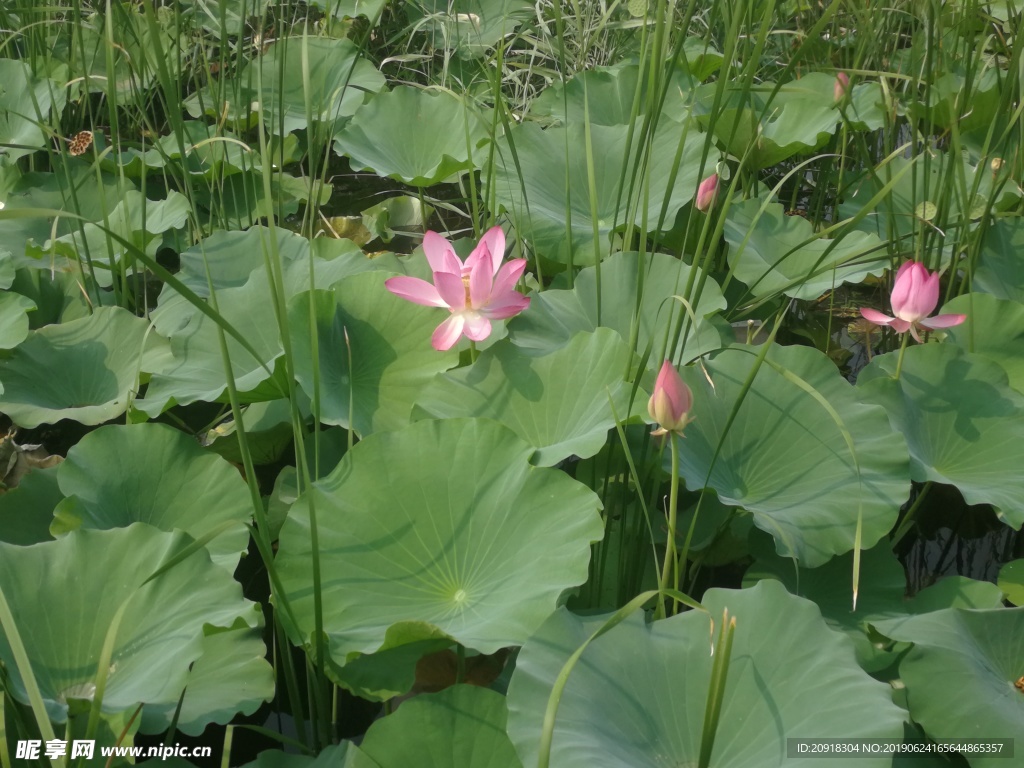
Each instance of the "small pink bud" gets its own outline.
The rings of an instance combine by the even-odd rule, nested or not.
[[[834,101],[838,103],[846,97],[849,91],[850,83],[850,77],[844,72],[839,72],[836,77],[834,85]]]
[[[690,419],[688,414],[692,406],[692,393],[670,361],[665,360],[657,377],[653,393],[648,402],[649,415],[659,428],[652,434],[661,435],[670,432],[681,432]]]
[[[717,192],[719,178],[717,172],[705,179],[699,186],[695,204],[697,209],[703,212],[707,212],[714,202]]]
[[[939,298],[939,273],[930,274],[920,262],[905,262],[897,273],[891,297],[891,303],[894,315],[899,319],[914,323],[929,316],[936,308]]]

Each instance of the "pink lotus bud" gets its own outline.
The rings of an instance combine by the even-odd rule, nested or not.
[[[834,101],[838,103],[846,97],[849,91],[850,83],[850,77],[844,72],[839,72],[836,77],[834,85]]]
[[[661,435],[670,432],[681,432],[690,419],[688,414],[692,406],[692,393],[670,361],[665,360],[657,377],[653,393],[648,404],[649,416],[660,426],[652,434]]]
[[[898,271],[891,296],[891,303],[894,315],[899,319],[914,323],[929,316],[937,307],[939,296],[939,273],[930,274],[920,262],[905,262]]]
[[[717,192],[719,178],[717,172],[705,179],[699,186],[695,204],[697,209],[703,212],[707,212],[712,205],[716,196]]]

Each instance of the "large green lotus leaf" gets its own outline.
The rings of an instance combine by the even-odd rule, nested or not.
[[[1017,216],[996,219],[991,222],[983,240],[979,260],[972,277],[972,287],[998,297],[1024,303],[1024,267],[1019,256],[1024,250],[1024,217]]]
[[[842,219],[851,218],[863,209],[882,187],[898,177],[889,195],[856,225],[859,230],[875,234],[887,241],[891,239],[890,230],[900,236],[903,250],[912,251],[919,233],[928,229],[930,238],[934,236],[933,225],[945,229],[965,225],[968,220],[980,218],[985,212],[989,199],[994,197],[991,208],[993,213],[1010,209],[1020,201],[1021,196],[1018,186],[997,182],[987,162],[975,165],[966,157],[959,158],[942,153],[928,155],[927,163],[922,156],[912,159],[898,157],[874,170],[874,175],[865,172],[852,178],[842,198],[838,213]],[[950,248],[944,248],[943,262],[951,257]],[[961,162],[962,168],[948,168],[949,162]],[[975,182],[979,185],[977,192],[972,194]],[[965,187],[960,184],[961,173],[965,181]],[[909,164],[915,164],[911,170],[906,170]]]
[[[418,422],[398,431],[374,433],[350,449],[336,469],[296,503],[282,529],[276,566],[299,626],[291,628],[303,643],[310,642],[314,627],[310,534],[310,494],[316,510],[322,579],[323,621],[332,659],[340,666],[351,653],[370,653],[382,647],[389,628],[417,621],[424,626],[420,640],[447,636],[484,654],[524,642],[556,605],[563,592],[586,580],[591,543],[601,538],[600,502],[588,488],[555,470],[530,466],[533,449],[502,425],[481,418]]]
[[[530,115],[547,117],[563,123],[584,120],[587,106],[592,124],[605,126],[628,125],[632,118],[632,109],[640,73],[640,66],[634,62],[624,61],[614,66],[593,68],[583,71],[564,84],[557,81],[543,91],[530,105]],[[684,94],[692,88],[692,81],[683,70],[676,70],[671,74],[672,79],[661,114],[680,122],[684,121],[688,109]],[[639,113],[644,114],[647,96],[645,74],[640,98]]]
[[[213,562],[233,573],[247,547],[249,535],[245,525],[252,516],[251,496],[240,473],[225,460],[201,447],[185,433],[162,424],[145,423],[134,425],[106,425],[88,434],[70,449],[58,472],[60,490],[67,498],[59,505],[51,531],[57,535],[80,528],[111,529],[142,521],[164,531],[181,530],[198,539],[229,521],[237,523],[206,543]]]
[[[652,344],[652,358],[661,356],[669,334],[686,312],[682,303],[670,297],[683,293],[692,268],[682,261],[667,254],[655,253],[641,259],[637,253],[615,253],[601,265],[601,279],[599,292],[596,267],[584,268],[577,276],[572,290],[551,289],[533,294],[530,309],[509,322],[509,335],[512,342],[534,354],[545,354],[565,346],[579,332],[591,332],[600,327],[613,328],[625,341],[630,339],[637,298],[637,285],[642,283],[643,291],[638,316],[637,349],[641,353]],[[698,321],[696,338],[691,330],[684,346],[678,343],[671,357],[688,361],[706,352],[719,349],[734,340],[733,332],[724,321],[716,325],[712,315],[727,306],[719,286],[710,277],[706,282],[699,301],[693,309]]]
[[[113,272],[119,269],[127,253],[126,245],[108,235],[108,231],[153,256],[159,241],[156,236],[169,230],[181,228],[186,224],[190,208],[188,200],[185,196],[172,190],[164,201],[150,201],[139,192],[129,190],[104,222],[84,224],[80,233],[73,231],[54,240],[48,240],[43,247],[29,246],[27,253],[42,260],[54,249],[60,255],[90,263],[92,268],[82,267],[92,273],[101,287],[109,287],[114,281]]]
[[[28,312],[35,310],[36,306],[35,302],[28,298],[17,293],[3,290],[0,294],[0,350],[12,349],[22,342],[29,334],[29,321]]]
[[[967,314],[967,319],[963,324],[946,330],[951,342],[964,350],[989,359],[999,364],[1006,371],[1011,387],[1024,394],[1024,305],[1012,300],[1003,300],[987,294],[972,293],[956,297],[941,308],[942,313]]]
[[[366,733],[360,748],[382,768],[470,768],[521,768],[521,764],[506,732],[507,711],[504,696],[488,689],[469,685],[455,685],[435,694],[420,695],[402,704],[395,713],[375,722]]]
[[[1024,676],[1024,608],[979,610],[953,608],[912,617],[879,622],[876,628],[890,638],[915,644],[900,664],[900,676],[906,688],[910,714],[934,739],[1014,739],[1018,746],[1024,738],[1024,694],[1014,684]],[[984,754],[964,754],[972,768],[986,768],[1009,764],[1006,759]]]
[[[712,120],[711,113],[718,86],[715,82],[697,89],[694,113],[703,124],[711,123],[714,134],[730,153],[738,157],[747,157],[747,163],[754,168],[767,168],[797,154],[810,152],[826,143],[834,133],[840,118],[833,92],[836,77],[822,73],[810,73],[802,78],[782,85],[772,98],[776,85],[769,81],[749,90],[738,88],[728,90]],[[747,154],[751,144],[755,148]]]
[[[713,387],[701,369],[688,367],[680,371],[693,393],[693,420],[680,444],[680,473],[690,488],[712,487],[724,503],[743,507],[753,514],[755,525],[774,536],[779,554],[796,558],[804,566],[815,567],[853,548],[859,513],[863,518],[863,547],[870,548],[890,530],[909,491],[907,444],[889,425],[884,409],[857,402],[857,394],[826,356],[813,348],[773,346],[767,360],[785,370],[785,375],[767,363],[761,366],[728,432],[722,437],[732,409],[757,358],[750,348],[736,347],[720,352],[705,366]],[[856,461],[841,430],[845,429],[854,445]]]
[[[811,224],[800,216],[785,216],[783,206],[777,202],[764,205],[760,199],[755,198],[733,204],[727,213],[723,234],[729,245],[728,261],[735,276],[748,286],[751,294],[758,297],[781,293],[793,298],[813,299],[844,282],[860,282],[868,275],[880,276],[890,265],[885,244],[875,235],[853,230],[839,240],[824,240],[813,231]]]
[[[587,458],[598,452],[615,424],[615,415],[624,420],[629,412],[630,385],[622,380],[631,362],[631,353],[616,332],[599,327],[594,333],[579,333],[564,347],[543,357],[530,356],[509,342],[500,342],[484,351],[473,365],[435,378],[417,400],[417,406],[431,416],[439,418],[470,416],[489,418],[503,423],[536,448],[533,462],[541,466],[553,466],[571,455]]]
[[[225,117],[231,122],[242,121],[242,127],[250,127],[245,121],[254,124],[259,110],[263,109],[266,130],[284,134],[307,128],[307,98],[314,123],[327,123],[328,129],[341,119],[352,117],[371,94],[385,88],[385,77],[367,60],[362,58],[356,44],[347,38],[333,39],[328,37],[294,36],[276,40],[266,52],[243,66],[235,78],[226,80],[219,91],[226,99],[217,100],[210,88],[185,100],[184,105],[193,117],[198,118],[205,112],[208,116]],[[259,88],[258,67],[262,75],[262,93]]]
[[[628,126],[591,126],[598,240],[595,244],[584,130],[582,121],[543,130],[533,122],[519,124],[497,144],[493,181],[498,204],[512,217],[518,234],[546,258],[568,264],[571,254],[574,265],[592,264],[608,255],[613,228],[623,227],[631,174],[626,173],[627,187],[620,190],[624,156],[635,157],[640,131],[634,131],[632,147],[627,147]],[[645,207],[637,206],[634,225],[656,229],[664,199],[668,200],[665,228],[671,226],[677,212],[692,199],[698,187],[704,141],[698,127],[691,127],[672,189],[668,189],[672,164],[684,125],[663,117],[651,141],[651,157],[666,159],[648,164],[644,177],[635,179],[634,195],[644,184],[651,191]],[[518,164],[512,156],[514,145]],[[572,223],[567,231],[568,214]]]
[[[405,4],[406,12],[414,29],[431,37],[431,43],[434,48],[456,50],[461,58],[479,58],[504,38],[512,34],[524,22],[535,18],[534,5],[528,0],[413,0]]]
[[[0,58],[0,137],[0,145],[5,145],[2,152],[7,158],[15,159],[31,154],[34,146],[44,151],[48,146],[48,135],[43,126],[49,126],[52,113],[54,125],[58,122],[66,100],[66,70],[55,74],[55,79],[36,76],[29,62]]]
[[[53,220],[45,217],[18,217],[18,209],[35,208],[71,211],[90,221],[101,221],[105,212],[112,211],[126,192],[133,189],[129,181],[106,174],[97,175],[88,165],[71,160],[64,171],[57,173],[30,172],[21,175],[6,195],[5,206],[0,212],[0,233],[6,248],[12,248],[16,266],[43,270],[62,269],[65,263],[64,259],[52,260],[49,254],[42,261],[26,256],[24,245],[30,242],[44,242],[55,234],[61,235],[78,230],[78,222],[69,218]]]
[[[709,612],[693,611],[647,625],[640,614],[634,614],[589,645],[569,677],[556,715],[551,764],[564,768],[696,766],[713,661],[710,651],[711,620],[717,633],[725,611],[737,621],[719,723],[710,765],[734,768],[766,768],[793,764],[787,757],[787,738],[885,738],[902,741],[904,714],[891,700],[888,686],[872,679],[857,666],[850,641],[827,628],[815,604],[789,594],[781,584],[769,580],[743,591],[711,589],[702,602]],[[521,650],[510,685],[508,732],[524,765],[537,765],[538,739],[552,684],[567,660],[602,623],[600,619],[582,620],[560,608]],[[842,761],[851,766],[889,766],[889,758],[855,757]],[[809,757],[797,762],[820,768],[834,765],[834,759]]]
[[[999,571],[998,584],[1001,591],[1006,594],[1006,598],[1012,605],[1019,606],[1024,605],[1024,559],[1017,559],[1003,565]]]
[[[202,642],[202,653],[190,670],[176,724],[178,730],[192,736],[200,736],[209,723],[226,724],[238,714],[251,715],[264,703],[273,697],[275,689],[273,668],[266,659],[266,650],[260,629],[239,627],[205,636]],[[161,733],[169,728],[174,717],[180,695],[180,690],[171,699],[160,703],[149,703],[143,708],[140,730],[146,733]]]
[[[107,531],[78,530],[57,541],[22,547],[0,543],[0,586],[10,606],[49,715],[56,722],[65,722],[69,699],[91,699],[95,691],[95,677],[106,635],[121,607],[126,606],[115,638],[101,711],[115,714],[149,701],[160,702],[178,694],[184,686],[190,664],[202,654],[204,625],[231,627],[239,620],[252,626],[259,618],[259,607],[243,599],[241,587],[201,549],[147,583],[151,574],[194,543],[186,534],[163,532],[142,523]],[[0,654],[10,679],[9,692],[27,704],[27,693],[6,635],[0,634]]]
[[[383,268],[398,272],[403,271],[397,259],[388,255],[370,260],[351,240],[324,238],[310,239],[278,227],[273,240],[269,229],[261,225],[242,231],[217,231],[180,254],[181,268],[177,276],[185,285],[204,298],[208,296],[207,268],[214,290],[242,287],[248,281],[253,271],[264,267],[266,254],[276,254],[283,266],[287,294],[291,295],[309,288],[309,264],[312,257],[316,287],[325,288],[351,274]],[[172,289],[164,288],[165,295],[173,293]]]
[[[435,308],[424,307],[404,301],[389,293],[384,286],[386,273],[374,272],[350,277],[340,282],[330,291],[319,290],[298,295],[289,305],[289,315],[296,380],[311,399],[314,395],[314,364],[310,318],[312,300],[319,356],[320,396],[319,421],[349,427],[361,435],[384,429],[396,429],[409,423],[414,402],[434,375],[457,365],[458,351],[438,352],[431,347],[430,338],[435,324],[443,320],[444,314]]]
[[[224,287],[217,292],[218,311],[234,328],[244,330],[246,339],[259,355],[256,359],[230,335],[226,339],[236,384],[245,401],[274,400],[286,395],[281,377],[271,375],[283,354],[280,336],[272,308],[272,292],[264,265],[255,266],[241,285],[236,285],[242,274],[227,264],[246,247],[275,250],[267,230],[261,229],[254,234],[224,236],[215,243],[217,272]],[[151,415],[159,414],[170,405],[224,399],[226,383],[217,325],[183,297],[166,287],[152,316],[157,332],[169,338],[172,358],[150,384],[145,398],[137,403],[138,408]],[[283,282],[286,299],[309,289],[312,275],[314,284],[328,286],[347,276],[365,269],[368,261],[346,246],[313,245],[300,236],[280,233],[276,246],[283,265]],[[190,274],[194,275],[202,269],[201,254],[190,256]],[[255,261],[256,257],[250,255],[244,258]]]
[[[23,477],[17,487],[0,494],[0,541],[21,545],[27,545],[52,540],[49,528],[53,518],[53,510],[64,497],[58,488],[57,477],[58,466],[42,469],[33,469]]]
[[[904,435],[910,452],[910,475],[917,482],[933,481],[955,485],[969,504],[993,504],[1000,517],[1017,529],[1024,521],[1024,442],[1024,396],[1011,388],[1003,368],[982,356],[968,354],[953,344],[924,344],[906,349],[900,380],[894,379],[898,356],[896,352],[880,356],[859,374],[858,386],[862,399],[885,407],[893,428]]]
[[[487,136],[487,127],[480,116],[466,106],[464,102],[448,92],[432,92],[408,86],[399,86],[390,92],[379,94],[348,123],[335,138],[334,151],[350,158],[354,170],[367,170],[419,187],[430,186],[446,179],[458,172],[472,169],[483,160],[470,154]]]
[[[68,419],[91,425],[107,421],[125,412],[130,397],[136,389],[139,372],[151,370],[158,356],[151,354],[163,345],[149,334],[147,322],[118,307],[101,307],[90,316],[59,325],[50,325],[32,333],[9,356],[0,360],[0,380],[3,384],[3,392],[0,396],[0,409],[18,425],[27,428]],[[57,371],[73,372],[73,375],[54,375]]]
[[[315,757],[276,750],[266,750],[260,753],[254,761],[245,764],[242,768],[381,768],[371,761],[353,742],[344,741],[339,744],[328,746]]]

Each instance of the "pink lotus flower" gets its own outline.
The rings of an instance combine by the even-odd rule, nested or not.
[[[696,198],[695,205],[698,210],[705,212],[709,210],[713,203],[717,194],[719,178],[717,172],[705,179],[699,186]]]
[[[658,428],[651,433],[656,436],[666,434],[670,432],[681,433],[686,424],[690,422],[689,412],[692,406],[692,393],[669,360],[665,360],[659,372],[648,406],[649,416],[658,424]]]
[[[834,87],[834,101],[838,103],[846,97],[849,91],[850,83],[850,78],[845,72],[839,72],[836,76]]]
[[[895,317],[890,317],[871,308],[861,308],[862,317],[878,325],[891,327],[899,334],[909,331],[916,341],[921,341],[917,328],[937,329],[956,326],[964,322],[966,315],[958,314],[949,314],[928,318],[929,314],[935,310],[939,297],[939,273],[931,273],[919,262],[906,262],[899,268],[891,295],[891,305]]]
[[[528,308],[530,299],[513,289],[526,267],[526,259],[516,259],[502,265],[506,238],[501,228],[496,226],[486,233],[463,264],[447,239],[432,231],[425,233],[423,244],[424,251],[433,273],[433,284],[418,278],[404,276],[394,277],[385,281],[385,287],[396,296],[421,305],[447,308],[452,315],[436,328],[432,336],[432,346],[439,351],[449,350],[463,334],[472,341],[482,341],[491,334],[491,320],[509,318]]]

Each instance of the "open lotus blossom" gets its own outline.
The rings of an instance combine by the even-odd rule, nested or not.
[[[705,179],[699,186],[696,197],[695,206],[699,210],[706,213],[713,204],[717,194],[719,178],[717,172]]]
[[[839,72],[836,76],[834,84],[834,101],[838,103],[844,99],[849,92],[850,82],[849,76],[844,72]]]
[[[953,327],[964,322],[966,315],[960,314],[951,314],[928,317],[937,307],[939,296],[939,273],[931,273],[921,264],[916,262],[906,262],[899,268],[891,295],[891,305],[895,317],[890,317],[874,309],[864,308],[860,310],[863,317],[875,324],[889,327],[901,334],[909,331],[915,340],[921,341],[918,331],[919,327],[930,329]]]
[[[657,436],[674,432],[680,434],[687,423],[692,420],[689,415],[692,404],[692,393],[669,360],[665,360],[659,372],[648,406],[649,415],[659,426],[651,433]]]
[[[451,315],[436,328],[432,336],[432,346],[439,351],[449,350],[463,334],[472,341],[483,341],[491,333],[491,320],[509,318],[528,308],[530,299],[517,292],[514,287],[526,268],[526,259],[514,259],[502,265],[506,237],[497,225],[486,233],[463,264],[447,239],[432,231],[424,235],[423,248],[433,274],[433,283],[417,278],[405,276],[394,277],[385,281],[386,288],[395,295],[417,304],[447,308]]]

